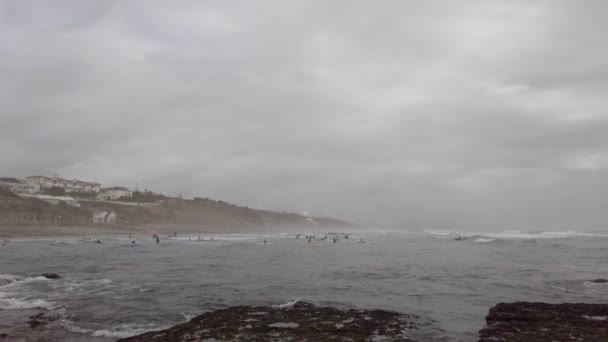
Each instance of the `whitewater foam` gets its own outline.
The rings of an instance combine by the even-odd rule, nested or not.
[[[283,309],[287,309],[292,307],[302,299],[298,298],[292,301],[289,301],[285,303],[276,305],[272,305],[273,308]]]
[[[423,230],[423,233],[429,234],[430,235],[445,236],[454,234],[458,234],[457,233],[447,230]]]
[[[502,239],[551,239],[570,238],[593,237],[608,237],[608,234],[574,231],[570,230],[566,231],[554,231],[528,232],[515,230],[511,230],[500,232],[461,232],[445,230],[425,230],[422,232],[429,235],[442,236],[456,235],[465,236],[481,236],[485,238]]]
[[[494,241],[496,241],[496,239],[488,238],[478,238],[474,241],[477,243],[486,243]]]
[[[68,320],[62,320],[61,323],[62,327],[71,332],[95,337],[118,338],[124,338],[145,333],[150,331],[163,330],[168,328],[171,326],[157,326],[153,324],[123,324],[105,329],[84,328],[78,326],[75,322]]]
[[[0,298],[0,309],[7,310],[12,310],[35,309],[45,309],[50,311],[55,309],[57,307],[56,304],[40,299],[36,299],[28,300],[24,299],[8,298]]]
[[[49,280],[48,278],[40,276],[32,277],[28,277],[24,278],[20,276],[8,274],[0,274],[0,280],[6,281],[6,284],[0,285],[0,289],[5,291],[8,290],[13,290],[25,284],[33,282],[48,282]]]

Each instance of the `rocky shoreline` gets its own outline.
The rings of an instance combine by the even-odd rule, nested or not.
[[[536,342],[570,341],[601,342],[608,341],[608,304],[592,304],[576,303],[554,304],[519,302],[517,303],[501,303],[492,308],[486,318],[487,327],[481,330],[479,342],[517,342],[521,341]]]
[[[119,342],[129,342],[230,341],[351,341],[395,341],[410,342],[415,341],[408,337],[408,332],[417,326],[417,317],[398,313],[379,310],[341,310],[330,307],[319,307],[309,303],[299,302],[289,306],[239,306],[200,315],[188,322],[162,331],[148,333],[119,340]]]
[[[155,331],[121,339],[116,342],[265,341],[347,341],[353,342],[374,341],[412,342],[427,340],[421,337],[419,328],[425,325],[418,316],[380,310],[342,310],[331,307],[323,307],[303,302],[286,305],[270,306],[237,306],[202,314],[185,323],[160,331]],[[601,342],[608,341],[608,304],[563,303],[557,304],[519,302],[515,303],[501,303],[490,309],[486,319],[486,327],[479,331],[479,342],[552,342],[556,341]],[[54,324],[58,317],[44,310],[23,310],[17,313],[0,310],[0,341],[54,341],[58,335]]]
[[[121,342],[217,341],[412,341],[416,341],[409,336],[419,325],[418,317],[379,310],[351,310],[343,311],[333,308],[316,306],[306,303],[298,303],[288,308],[239,306],[200,315],[189,322],[161,331],[148,333],[119,340]],[[553,304],[520,302],[511,304],[502,303],[491,308],[487,319],[487,326],[479,332],[479,342],[543,342],[566,341],[603,342],[608,341],[608,304]]]

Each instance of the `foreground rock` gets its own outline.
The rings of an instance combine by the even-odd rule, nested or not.
[[[311,304],[301,302],[287,308],[271,307],[239,306],[200,315],[188,322],[163,331],[153,332],[119,340],[121,342],[138,342],[216,341],[376,341],[414,341],[406,336],[408,331],[415,328],[413,321],[417,317],[379,310],[366,311],[362,310],[352,310],[344,311],[328,307],[318,307]]]
[[[480,331],[480,342],[513,342],[517,341],[536,342],[570,341],[601,342],[608,342],[608,304],[553,304],[520,302],[508,304],[502,303],[490,309],[489,315],[485,318],[488,326]]]
[[[34,309],[28,309],[24,310],[0,310],[0,342],[43,342],[56,341],[61,339],[53,338],[49,327],[55,323],[59,318],[44,310]]]
[[[44,273],[39,276],[44,277],[48,279],[52,279],[54,280],[59,279],[62,277],[55,273]]]

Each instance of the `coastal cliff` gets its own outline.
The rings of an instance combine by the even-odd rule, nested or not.
[[[37,199],[20,197],[4,189],[0,189],[0,231],[4,236],[19,235],[46,235],[54,232],[79,233],[66,228],[73,227],[84,230],[97,229],[109,234],[118,229],[123,232],[127,230],[160,233],[178,231],[186,232],[209,231],[221,232],[283,229],[325,230],[353,228],[352,224],[340,220],[329,218],[309,217],[294,213],[280,212],[243,207],[220,201],[199,198],[192,200],[173,198],[166,198],[153,203],[128,203],[88,200],[84,199],[80,201],[80,208],[62,204],[53,205]],[[101,224],[92,222],[94,212],[115,212],[116,220],[111,224]],[[32,229],[38,227],[47,230]]]

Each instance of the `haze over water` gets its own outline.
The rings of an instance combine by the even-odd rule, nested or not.
[[[595,284],[589,280],[608,277],[607,235],[571,232],[512,232],[479,234],[462,241],[454,241],[456,233],[437,231],[411,232],[379,232],[359,232],[334,244],[331,240],[310,243],[286,233],[215,235],[215,241],[197,242],[198,235],[182,235],[175,239],[164,237],[158,246],[150,236],[133,236],[139,246],[129,248],[131,241],[126,235],[101,237],[102,245],[74,239],[21,239],[0,248],[0,309],[16,311],[34,307],[45,307],[63,316],[62,328],[52,332],[58,341],[112,341],[118,338],[174,325],[201,313],[234,305],[277,305],[296,300],[346,308],[377,308],[418,315],[423,326],[411,335],[426,341],[474,341],[489,308],[500,302],[526,301],[607,303],[608,284]],[[59,273],[63,279],[51,280],[32,276],[46,272]],[[536,239],[537,243],[525,243],[526,239]],[[362,237],[367,243],[357,243]]]

